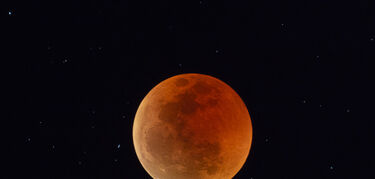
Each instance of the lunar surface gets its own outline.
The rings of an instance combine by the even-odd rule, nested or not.
[[[137,156],[145,170],[154,178],[161,179],[229,179],[235,176],[245,162],[250,150],[252,138],[252,126],[249,113],[244,103],[239,96],[230,86],[216,78],[206,75],[192,73],[174,76],[163,81],[153,88],[142,101],[137,111],[133,126],[133,140],[135,149]]]

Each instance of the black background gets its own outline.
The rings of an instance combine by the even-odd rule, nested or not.
[[[3,54],[1,69],[2,73],[6,115],[3,119],[5,130],[6,165],[4,178],[85,178],[149,178],[137,159],[133,146],[131,132],[134,115],[142,99],[152,87],[168,77],[183,73],[201,73],[214,76],[229,84],[241,96],[248,108],[253,122],[253,138],[252,147],[247,161],[235,178],[257,179],[348,178],[374,178],[374,152],[373,77],[373,66],[371,61],[375,59],[375,1],[368,0],[346,1],[334,1],[318,0],[313,1],[289,0],[284,1],[208,0],[171,1],[163,0],[146,1],[136,0],[96,0],[86,1],[69,0],[44,2],[33,1],[22,2],[12,1],[1,6]]]

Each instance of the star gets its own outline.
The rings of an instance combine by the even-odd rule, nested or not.
[[[282,23],[281,22],[281,26],[282,30],[286,31],[286,24]]]
[[[8,11],[8,15],[11,16],[13,14],[12,11]]]
[[[269,142],[269,138],[267,137],[266,136],[265,142],[268,143]]]
[[[64,59],[63,59],[62,63],[64,64],[68,62],[68,59],[66,58]]]

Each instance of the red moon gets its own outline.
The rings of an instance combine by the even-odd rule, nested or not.
[[[199,74],[189,73],[174,76],[163,81],[154,87],[146,96],[142,101],[136,113],[133,128],[133,140],[135,149],[137,156],[145,170],[154,178],[163,179],[229,179],[235,176],[247,159],[250,150],[252,138],[252,126],[250,116],[244,103],[238,94],[228,85],[222,81],[211,76]]]

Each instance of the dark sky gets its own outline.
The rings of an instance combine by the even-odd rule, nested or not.
[[[235,178],[242,179],[276,179],[375,178],[374,115],[374,83],[372,62],[375,58],[375,0],[342,1],[338,0],[283,0],[264,0],[260,1],[236,0],[190,0],[186,1],[164,0],[143,1],[139,0],[67,0],[62,2],[14,1],[1,5],[3,56],[1,60],[3,93],[6,106],[3,121],[6,151],[5,158],[7,168],[2,178],[65,178],[149,178],[137,159],[133,146],[131,131],[135,113],[142,99],[151,88],[163,80],[174,75],[193,72],[211,75],[224,81],[237,91],[247,106],[253,121],[253,144],[247,161]]]

